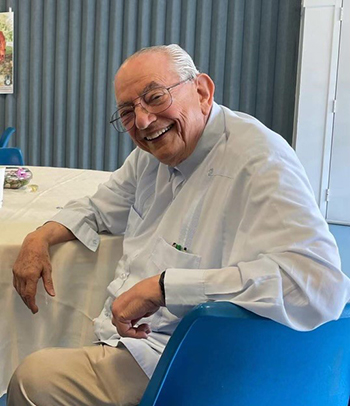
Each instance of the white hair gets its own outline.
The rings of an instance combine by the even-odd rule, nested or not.
[[[149,52],[162,52],[166,53],[169,57],[172,63],[176,73],[178,74],[180,80],[193,79],[200,73],[196,67],[190,55],[183,49],[179,45],[175,44],[171,44],[169,45],[162,45],[143,48],[134,54],[130,56],[127,60],[135,57],[141,54]]]

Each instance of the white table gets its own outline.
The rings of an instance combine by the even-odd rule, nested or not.
[[[31,192],[28,187],[16,190],[4,189],[4,204],[0,211],[0,398],[6,390],[10,378],[14,370],[24,357],[41,348],[54,346],[73,347],[91,344],[94,339],[92,321],[100,312],[106,297],[106,287],[113,278],[116,266],[122,252],[122,237],[103,235],[97,252],[93,253],[76,240],[54,246],[51,251],[54,284],[57,296],[53,299],[46,294],[40,280],[37,295],[38,312],[35,316],[26,308],[14,289],[12,283],[12,267],[18,254],[22,241],[27,234],[51,218],[56,212],[70,200],[92,194],[97,188],[98,184],[107,180],[110,176],[110,172],[60,168],[36,167],[29,167],[33,174],[32,184],[38,185],[37,192]]]

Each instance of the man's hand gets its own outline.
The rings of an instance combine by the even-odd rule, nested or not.
[[[142,338],[146,338],[150,332],[150,326],[147,324],[142,324],[137,327],[135,325],[138,321],[144,317],[147,317],[155,313],[160,307],[165,305],[162,293],[159,284],[159,279],[160,275],[156,275],[140,282],[127,291],[122,294],[113,302],[112,309],[113,319],[112,317],[112,322],[117,329],[119,334],[123,337]]]
[[[53,222],[48,222],[43,226],[28,235],[24,241],[17,259],[13,267],[13,283],[16,290],[19,294],[26,305],[34,314],[38,312],[38,308],[35,301],[38,280],[42,277],[44,286],[47,293],[51,296],[55,296],[55,294],[52,277],[52,270],[50,261],[49,248],[50,246],[58,243],[75,239],[75,237],[69,230],[59,223]]]
[[[49,295],[54,296],[55,294],[51,272],[52,274],[49,251],[49,244],[43,239],[31,234],[25,238],[18,257],[13,267],[13,283],[15,288],[26,305],[34,314],[38,312],[38,308],[35,301],[38,280],[42,276],[45,289]]]

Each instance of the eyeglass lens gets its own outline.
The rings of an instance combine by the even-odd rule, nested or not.
[[[151,90],[142,95],[139,103],[147,112],[156,114],[164,111],[169,108],[172,103],[172,98],[170,93],[168,89],[160,87]],[[134,126],[135,122],[135,108],[138,103],[137,104],[120,108],[112,116],[111,121],[115,129],[119,132],[125,132],[129,130]]]

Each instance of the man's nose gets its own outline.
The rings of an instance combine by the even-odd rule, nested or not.
[[[149,125],[157,119],[155,114],[149,112],[140,104],[139,104],[134,108],[135,118],[135,126],[140,130],[146,129]]]

